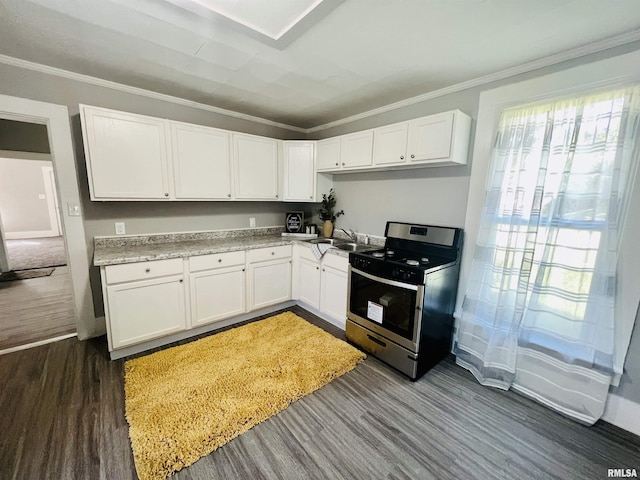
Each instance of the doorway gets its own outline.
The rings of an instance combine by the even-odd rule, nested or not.
[[[0,119],[0,229],[3,233],[3,251],[5,256],[0,277],[0,351],[6,351],[76,335],[76,318],[73,306],[72,289],[63,230],[61,225],[57,190],[46,125],[6,119]]]
[[[69,111],[66,106],[54,104],[0,94],[0,119],[7,119],[46,125],[58,190],[62,226],[67,250],[69,272],[72,286],[72,303],[74,310],[78,338],[82,340],[104,334],[106,330],[104,319],[95,315],[89,276],[89,255],[83,222],[78,181],[78,173],[73,149]],[[0,265],[5,258],[2,241],[0,241]],[[7,353],[12,349],[0,351],[0,353]],[[0,230],[0,240],[4,237]]]

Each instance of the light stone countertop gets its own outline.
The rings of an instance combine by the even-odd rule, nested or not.
[[[246,235],[246,230],[240,230],[241,235],[234,235],[235,230],[226,235],[205,235],[189,234],[172,234],[124,237],[95,237],[94,266],[101,266],[194,256],[287,245],[291,245],[296,243],[312,247],[306,241],[283,236],[271,232],[258,230],[253,234]],[[326,253],[348,258],[348,251],[332,248]]]

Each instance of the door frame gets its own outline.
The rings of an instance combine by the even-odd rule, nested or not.
[[[57,184],[58,203],[63,211],[61,217],[64,238],[72,287],[73,303],[78,337],[82,340],[104,333],[105,327],[95,316],[89,276],[89,259],[82,213],[82,206],[78,182],[78,175],[73,148],[69,113],[66,106],[53,104],[0,94],[0,118],[25,122],[43,124],[47,127],[53,167]],[[70,216],[65,206],[79,206],[80,216]]]

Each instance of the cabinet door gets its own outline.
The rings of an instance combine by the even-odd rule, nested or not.
[[[251,280],[250,291],[250,309],[252,310],[283,302],[291,299],[291,262],[289,259],[281,260],[283,259],[269,262],[262,262],[250,264],[250,276]]]
[[[173,163],[175,194],[176,199],[231,199],[231,180],[230,134],[226,131],[186,124],[171,122],[171,128],[173,152]]]
[[[285,141],[283,144],[284,166],[284,200],[289,201],[312,202],[315,197],[316,178],[314,156],[314,144],[311,142],[305,142]]]
[[[373,160],[373,165],[385,165],[402,164],[406,163],[406,152],[407,144],[408,122],[382,127],[374,129]]]
[[[340,137],[341,141],[340,152],[340,158],[341,168],[349,168],[369,166],[372,164],[373,130],[365,131],[347,135]]]
[[[320,311],[334,319],[343,328],[345,328],[346,318],[348,289],[346,272],[329,267],[323,266],[322,269],[321,288]]]
[[[340,137],[328,138],[330,139],[321,140],[316,143],[317,153],[317,165],[316,167],[318,171],[334,171],[340,169]]]
[[[124,283],[107,287],[107,294],[111,340],[111,347],[115,349],[139,343],[186,329],[185,289],[181,276],[172,276],[143,281]]]
[[[245,312],[245,267],[235,267],[231,268],[220,269],[190,274],[191,304],[191,323],[192,327],[203,325],[240,314]]]
[[[320,281],[321,277],[320,272],[320,266],[318,262],[314,262],[303,258],[301,258],[299,262],[298,285],[298,299],[303,302],[316,309],[320,309]]]
[[[233,134],[234,148],[233,154],[235,181],[235,197],[239,199],[278,200],[278,140],[263,137],[241,134]]]
[[[168,199],[170,195],[168,176],[168,165],[166,120],[91,107],[81,106],[85,152],[91,197],[92,200],[113,199]]]
[[[409,162],[415,162],[428,160],[445,159],[449,158],[451,154],[451,146],[454,112],[448,112],[443,114],[432,115],[414,120],[409,122],[408,143],[407,153],[409,157]]]

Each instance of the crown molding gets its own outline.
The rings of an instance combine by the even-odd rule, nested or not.
[[[490,83],[577,58],[640,40],[640,30],[635,30],[623,34],[608,38],[533,61],[466,81],[390,104],[351,116],[307,129],[305,133],[313,133],[374,116],[443,96]]]
[[[309,128],[303,128],[225,109],[181,98],[90,76],[0,54],[0,63],[5,64],[112,89],[223,115],[305,134],[314,133],[374,116],[468,89],[480,86],[584,56],[620,46],[640,40],[640,30],[634,30],[629,32],[594,42],[530,62],[496,72],[423,94],[344,118]]]
[[[307,133],[307,129],[273,121],[266,119],[221,108],[181,98],[148,90],[90,76],[13,57],[0,54],[0,63],[55,76],[69,79],[116,90],[127,93],[146,97],[206,111],[236,118],[302,133]]]

